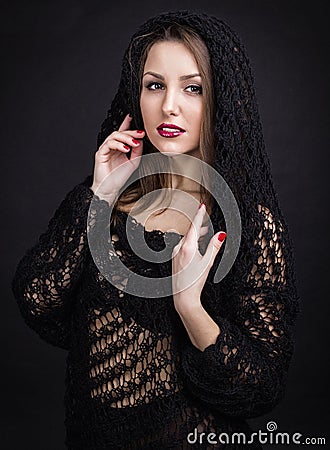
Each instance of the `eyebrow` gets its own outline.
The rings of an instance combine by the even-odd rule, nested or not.
[[[186,80],[197,76],[201,77],[201,74],[199,73],[192,73],[194,74],[184,75],[179,77],[179,80]],[[165,78],[160,74],[153,72],[149,71],[145,73],[144,72],[143,77],[148,74],[153,75],[155,77],[160,79],[164,81]]]

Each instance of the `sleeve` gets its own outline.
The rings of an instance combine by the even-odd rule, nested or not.
[[[220,302],[215,301],[213,310],[207,311],[220,328],[220,332],[215,342],[201,351],[188,341],[183,345],[182,358],[183,371],[187,387],[192,395],[221,413],[229,416],[243,418],[256,417],[270,411],[284,397],[288,371],[294,347],[293,328],[294,320],[300,309],[293,268],[291,251],[287,252],[284,242],[284,230],[281,222],[275,220],[268,208],[258,205],[260,216],[258,237],[254,243],[254,257],[245,283],[236,282],[237,288],[232,290],[229,296],[233,313],[230,317],[221,317]]]
[[[20,311],[27,325],[36,332],[42,339],[55,346],[66,349],[70,347],[70,310],[72,299],[72,294],[80,279],[88,253],[88,244],[86,234],[87,220],[90,203],[94,195],[88,185],[89,175],[84,182],[76,186],[68,193],[49,222],[47,230],[40,236],[38,242],[28,250],[17,266],[12,282],[12,290]]]

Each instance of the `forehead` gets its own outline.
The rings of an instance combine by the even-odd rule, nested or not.
[[[193,54],[183,43],[175,41],[165,41],[163,42],[157,42],[153,44],[149,51],[144,68],[147,70],[161,70],[165,73],[180,72],[185,72],[189,69],[194,70],[198,69],[196,60]]]

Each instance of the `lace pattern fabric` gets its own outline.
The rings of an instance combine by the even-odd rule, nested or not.
[[[224,430],[234,422],[269,411],[283,396],[287,371],[292,352],[292,338],[288,316],[290,301],[286,280],[286,268],[280,238],[284,231],[265,208],[260,208],[260,227],[255,242],[256,254],[243,290],[233,279],[230,292],[225,284],[214,285],[211,280],[207,280],[202,299],[203,306],[219,325],[221,331],[216,342],[202,351],[192,345],[169,297],[149,300],[128,295],[107,281],[95,265],[88,250],[87,227],[88,206],[93,196],[87,184],[82,183],[74,188],[62,203],[36,246],[27,253],[18,266],[13,283],[13,289],[23,316],[29,326],[50,343],[69,350],[66,402],[67,445],[77,448],[92,439],[119,445],[123,429],[133,437],[137,419],[143,409],[146,419],[152,410],[150,430],[134,440],[136,446],[146,442],[151,438],[177,441],[186,446],[186,437],[194,428]],[[129,251],[125,233],[126,220],[124,214],[112,236],[117,255],[134,268],[137,260]],[[159,428],[165,432],[164,417],[172,417],[168,430],[172,429],[174,434],[152,434],[156,404],[158,409]],[[153,248],[163,248],[164,234],[157,232],[146,233],[148,242],[153,242]],[[102,424],[107,429],[107,420],[112,431],[118,421],[118,435],[113,431],[111,441],[104,437],[110,432],[99,428]],[[155,262],[150,268],[155,276],[161,273]],[[97,214],[107,205],[99,200]],[[100,420],[100,425],[89,419],[93,415]],[[162,265],[163,273],[171,269]],[[140,226],[131,220],[130,226]]]

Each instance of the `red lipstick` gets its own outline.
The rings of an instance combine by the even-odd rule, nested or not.
[[[179,136],[185,132],[185,130],[178,126],[174,124],[165,123],[161,123],[157,128],[158,133],[163,137],[166,137],[171,138]]]

